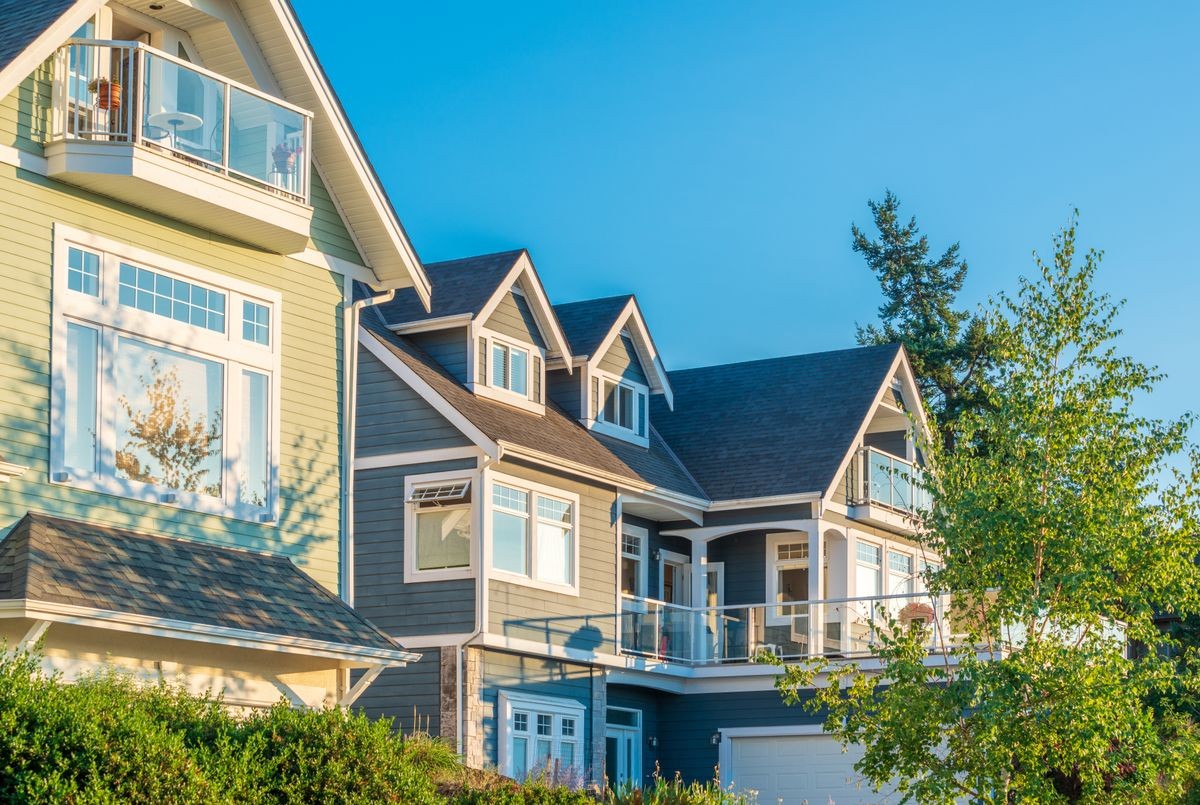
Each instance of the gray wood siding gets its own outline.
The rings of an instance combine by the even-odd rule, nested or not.
[[[356,409],[356,454],[361,457],[400,452],[471,445],[471,441],[366,349],[360,345]]]
[[[412,334],[405,336],[411,341],[427,352],[432,357],[458,381],[465,384],[468,380],[467,373],[467,334],[465,328],[452,328],[452,329]]]
[[[725,601],[726,605],[757,604],[766,603],[765,567],[766,555],[765,532],[755,531],[730,535],[713,541],[709,544],[708,555],[709,562],[724,562]]]
[[[654,521],[623,513],[622,522],[647,529],[649,537],[646,556],[647,568],[647,597],[660,599],[662,594],[661,587],[661,576],[659,562],[652,558],[657,551],[665,550],[691,557],[691,542],[684,537],[660,535],[659,530],[660,524]]]
[[[456,470],[474,470],[475,460],[454,461],[355,471],[355,608],[391,636],[471,632],[474,628],[476,581],[472,579],[404,584],[404,482],[407,475]]]
[[[659,712],[660,750],[663,776],[669,779],[678,770],[687,781],[713,779],[714,769],[718,762],[718,747],[711,744],[711,737],[720,729],[744,727],[761,727],[820,723],[824,719],[819,715],[810,714],[799,705],[787,707],[776,690],[681,695],[659,694]]]
[[[864,434],[863,442],[865,446],[872,447],[906,460],[907,450],[906,431],[895,431],[871,433]]]
[[[591,702],[593,685],[605,685],[603,671],[586,665],[488,650],[484,652],[481,699],[483,742],[485,763],[495,767],[498,763],[498,744],[499,734],[497,722],[498,695],[501,690],[573,700],[585,707],[582,757],[589,760],[592,735],[592,723]]]
[[[560,369],[546,371],[548,397],[548,401],[557,404],[573,418],[579,419],[583,417],[581,391],[582,373],[578,370],[572,374]]]
[[[639,358],[626,338],[618,336],[608,351],[599,361],[598,366],[601,370],[611,373],[633,382],[648,385],[647,379]]]
[[[704,515],[704,526],[723,526],[745,524],[750,527],[757,523],[788,520],[805,520],[812,519],[812,504],[803,504],[760,507],[756,508],[709,512]],[[694,524],[684,523],[682,527],[694,527]]]
[[[616,596],[617,589],[615,491],[503,460],[495,466],[497,472],[580,495],[579,534],[579,596],[573,596],[494,579],[489,579],[489,630],[497,634],[586,650],[604,650],[611,653],[614,649]]]
[[[540,348],[545,348],[545,343],[538,326],[525,298],[509,291],[485,323],[486,327],[505,336],[523,342],[533,344]]]
[[[372,719],[393,718],[393,729],[405,733],[424,732],[437,737],[440,733],[440,648],[405,647],[422,654],[421,659],[404,667],[387,669],[368,687],[355,704],[355,709],[360,710]],[[352,673],[354,682],[362,675],[360,670]]]

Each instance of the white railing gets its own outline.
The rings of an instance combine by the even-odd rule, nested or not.
[[[923,485],[922,469],[914,464],[871,447],[864,447],[858,451],[852,470],[850,495],[852,503],[866,502],[883,505],[905,513],[918,513],[928,508],[929,496]]]
[[[949,614],[952,596],[917,593],[813,601],[693,608],[632,596],[623,596],[620,639],[622,653],[667,662],[695,665],[749,663],[765,652],[786,660],[822,657],[872,657],[881,636],[895,629],[926,628],[931,653],[953,647]]]
[[[305,203],[309,200],[312,113],[138,42],[75,39],[59,49],[54,58],[54,118],[51,137],[53,141],[120,142],[141,144],[196,165]]]

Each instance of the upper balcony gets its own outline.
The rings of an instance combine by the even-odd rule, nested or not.
[[[911,533],[914,529],[916,517],[929,506],[929,495],[922,485],[922,467],[872,447],[864,447],[857,452],[847,474],[847,502],[851,517],[878,525]]]
[[[54,58],[53,124],[45,152],[52,177],[280,254],[302,251],[308,242],[312,217],[309,195],[312,113],[141,43],[76,39],[59,49]]]

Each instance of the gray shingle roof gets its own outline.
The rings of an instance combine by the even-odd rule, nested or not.
[[[391,302],[374,308],[389,326],[463,314],[476,315],[485,306],[525,250],[510,251],[428,264],[424,267],[431,285],[431,309],[426,312],[415,291],[409,288],[399,290]]]
[[[349,647],[396,651],[400,646],[285,558],[29,513],[0,541],[0,599],[27,599],[333,643]]]
[[[64,13],[74,5],[74,0],[37,0],[33,3],[28,0],[0,0],[0,69],[5,68]]]
[[[525,411],[474,395],[449,374],[430,356],[406,338],[368,324],[369,328],[384,346],[489,438],[555,456],[587,467],[634,481],[643,481],[685,494],[700,497],[700,492],[661,441],[652,441],[650,450],[591,433],[575,419],[552,403],[547,403],[545,416]]]
[[[618,296],[554,305],[554,309],[574,356],[594,356],[615,323],[617,317],[628,303],[632,296],[627,294]]]
[[[669,372],[675,403],[673,412],[657,394],[651,398],[651,422],[711,499],[718,500],[823,492],[829,488],[897,354],[899,345],[884,345]]]

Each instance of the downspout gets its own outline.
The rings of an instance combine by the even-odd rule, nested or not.
[[[351,302],[344,310],[344,368],[343,435],[342,498],[342,541],[341,574],[342,599],[350,606],[354,605],[353,531],[355,431],[357,387],[358,349],[358,334],[361,311],[365,308],[389,302],[395,297],[396,289],[390,289],[378,295]],[[344,298],[348,301],[353,298],[352,280],[347,277]]]
[[[476,592],[475,627],[471,634],[462,640],[457,646],[456,671],[457,711],[456,746],[460,755],[465,759],[466,749],[463,744],[465,707],[464,700],[464,669],[467,646],[483,633],[485,626],[485,597],[487,593],[487,583],[484,545],[483,500],[483,492],[481,488],[475,498],[479,501],[480,516],[477,530],[479,534],[477,588]],[[481,487],[484,472],[490,465],[498,461],[503,454],[503,448],[499,447],[495,458],[485,453],[478,466]]]

